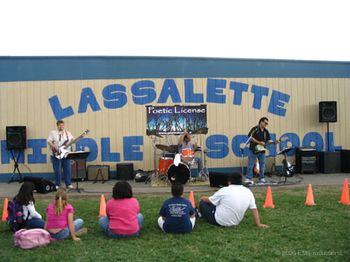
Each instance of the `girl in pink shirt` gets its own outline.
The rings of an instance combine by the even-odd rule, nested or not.
[[[113,198],[108,201],[106,206],[106,210],[107,216],[104,216],[99,219],[99,224],[102,229],[107,235],[108,237],[115,238],[123,238],[130,237],[139,236],[141,227],[142,227],[144,222],[144,218],[140,211],[139,204],[136,198],[133,198],[132,188],[128,182],[125,181],[121,181],[116,183],[113,189]]]
[[[87,228],[82,228],[83,220],[79,218],[73,221],[74,212],[74,208],[67,201],[67,195],[64,189],[59,189],[56,194],[55,201],[49,204],[46,210],[46,220],[45,229],[50,233],[51,237],[58,240],[62,240],[68,238],[70,234],[74,241],[80,240],[79,236],[87,231]]]

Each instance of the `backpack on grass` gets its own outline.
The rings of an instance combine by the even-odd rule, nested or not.
[[[8,216],[7,220],[10,228],[13,232],[15,232],[25,227],[26,221],[23,216],[23,206],[14,199],[15,200],[9,201],[8,206]]]
[[[31,229],[27,230],[28,229],[22,229],[14,233],[14,240],[15,246],[16,246],[23,249],[29,249],[37,247],[44,246],[48,245],[50,242],[50,233],[44,229],[36,228],[35,229]]]

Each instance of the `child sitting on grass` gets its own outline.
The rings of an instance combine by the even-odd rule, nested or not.
[[[195,223],[195,211],[192,206],[190,202],[186,199],[182,197],[184,189],[183,185],[180,183],[173,183],[171,189],[173,197],[169,199],[164,202],[160,210],[160,216],[158,219],[158,224],[161,230],[167,233],[190,233],[194,227]]]
[[[122,238],[135,237],[139,236],[141,228],[143,227],[144,219],[143,215],[140,213],[140,209],[139,204],[137,199],[133,197],[132,189],[129,183],[125,181],[117,182],[113,188],[113,198],[108,201],[106,206],[106,210],[107,216],[104,216],[99,219],[99,224],[101,228],[109,238]]]
[[[87,228],[82,228],[83,220],[79,218],[74,221],[74,210],[71,204],[67,203],[67,195],[64,189],[58,189],[58,190],[55,196],[55,201],[49,204],[46,210],[46,220],[45,229],[50,233],[51,237],[57,240],[62,240],[68,238],[71,234],[72,239],[76,241],[80,240],[79,236],[87,232]]]
[[[24,182],[21,187],[18,193],[14,199],[17,202],[22,205],[23,211],[23,219],[25,222],[25,226],[27,229],[38,228],[44,228],[45,222],[42,218],[41,214],[38,213],[35,208],[35,201],[34,197],[33,192],[35,189],[34,183],[30,182]]]

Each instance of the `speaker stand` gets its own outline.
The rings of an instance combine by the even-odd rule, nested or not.
[[[330,145],[329,136],[329,122],[327,122],[327,152],[331,151],[329,150],[330,148],[328,147],[330,147],[329,143]]]
[[[22,151],[23,150],[18,150],[18,154],[16,158],[15,155],[12,149],[10,150],[9,150],[12,156],[14,163],[14,168],[13,173],[10,180],[9,179],[8,183],[16,182],[20,182],[19,183],[23,182],[23,178],[21,173],[20,172],[18,163],[20,155]],[[16,171],[18,172],[19,178],[20,179],[15,179]]]

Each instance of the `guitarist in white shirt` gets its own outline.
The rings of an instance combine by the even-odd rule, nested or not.
[[[259,163],[260,168],[259,173],[259,183],[261,184],[266,183],[264,176],[265,168],[265,161],[266,157],[265,154],[266,150],[265,145],[273,143],[278,144],[280,141],[272,141],[269,132],[266,128],[268,124],[268,117],[262,117],[259,121],[258,125],[252,128],[248,134],[250,138],[250,143],[248,161],[247,173],[245,183],[249,185],[254,185],[253,176],[253,168],[257,158]]]
[[[60,147],[63,147],[74,139],[71,133],[65,129],[64,120],[58,120],[56,124],[57,126],[57,130],[52,130],[49,134],[47,141],[50,147],[51,155],[51,160],[55,174],[55,178],[56,190],[61,186],[61,180],[62,168],[63,170],[64,179],[67,189],[71,189],[75,188],[71,184],[71,167],[70,160],[63,157],[59,157],[61,152],[60,151]],[[69,152],[71,151],[71,146],[64,149]],[[59,168],[60,162],[61,160],[61,173]]]

